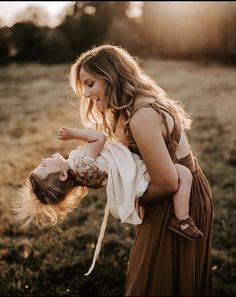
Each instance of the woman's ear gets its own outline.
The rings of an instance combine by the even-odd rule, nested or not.
[[[59,174],[59,178],[61,181],[65,181],[67,179],[68,175],[67,170],[63,170],[62,171],[61,170]]]

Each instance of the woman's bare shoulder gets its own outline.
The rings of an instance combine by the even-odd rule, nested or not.
[[[133,127],[134,129],[141,126],[143,127],[147,124],[155,125],[157,129],[157,126],[161,127],[162,125],[162,119],[159,113],[150,105],[149,104],[154,102],[155,100],[154,98],[142,96],[140,96],[136,98],[134,106],[134,111],[135,111],[130,119],[130,125],[131,131]]]

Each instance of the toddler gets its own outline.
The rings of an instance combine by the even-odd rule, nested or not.
[[[106,135],[95,130],[65,127],[61,127],[58,131],[58,139],[65,141],[75,139],[79,141],[79,145],[76,150],[72,150],[69,155],[68,159],[64,159],[59,153],[55,153],[50,157],[43,159],[41,163],[31,172],[24,187],[20,191],[20,198],[15,203],[14,210],[18,218],[24,221],[24,226],[28,224],[33,220],[40,227],[50,225],[54,225],[59,221],[65,219],[67,213],[77,207],[81,200],[87,193],[87,187],[95,189],[106,186],[107,201],[103,220],[92,264],[86,276],[94,269],[96,259],[99,253],[107,222],[109,211],[115,217],[120,219],[122,223],[141,224],[145,216],[143,209],[138,206],[138,198],[141,197],[146,190],[151,180],[146,167],[143,161],[138,155],[131,152],[126,146],[121,143],[113,141],[106,141]],[[189,200],[191,188],[192,178],[191,172],[185,167],[179,164],[175,164],[179,177],[179,190],[173,195],[174,211],[174,215],[170,218],[169,229],[177,233],[190,240],[200,240],[204,234],[196,227],[192,219],[189,215]]]

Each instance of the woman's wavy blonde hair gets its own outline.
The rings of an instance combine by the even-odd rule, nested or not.
[[[39,228],[56,225],[59,222],[64,220],[69,212],[75,209],[81,201],[83,197],[87,195],[87,188],[83,186],[79,186],[74,183],[73,177],[66,183],[60,185],[56,180],[57,178],[52,174],[44,180],[40,180],[40,178],[33,174],[30,174],[22,188],[18,190],[12,201],[12,210],[16,217],[22,224],[22,229],[28,225],[33,221]]]
[[[191,121],[190,117],[185,111],[181,103],[168,97],[164,90],[158,86],[154,80],[144,73],[140,66],[137,58],[133,57],[124,49],[118,46],[110,45],[103,45],[89,49],[80,55],[74,64],[70,67],[70,84],[75,93],[80,97],[80,114],[83,126],[91,126],[99,130],[103,130],[107,134],[110,139],[114,138],[115,132],[120,120],[124,121],[124,128],[126,139],[128,139],[129,131],[128,123],[133,109],[135,99],[138,95],[142,95],[156,99],[160,105],[170,110],[179,120],[183,129],[190,129]],[[102,113],[93,108],[93,102],[83,97],[82,84],[79,75],[82,67],[87,72],[97,77],[105,80],[107,87],[106,93],[107,99],[105,112]]]

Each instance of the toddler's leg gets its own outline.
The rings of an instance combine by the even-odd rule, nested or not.
[[[179,164],[175,164],[178,173],[179,179],[179,186],[178,191],[174,194],[173,199],[175,214],[177,218],[177,219],[181,220],[185,219],[189,217],[189,202],[191,190],[192,182],[192,175],[189,169],[186,167]]]
[[[192,184],[192,174],[188,168],[179,164],[175,164],[178,173],[179,179],[179,188],[177,192],[173,195],[173,199],[174,209],[175,215],[171,219],[168,227],[173,231],[183,236],[188,239],[193,240],[199,240],[202,238],[203,234],[195,225],[194,221],[192,219],[189,215],[189,203]]]

